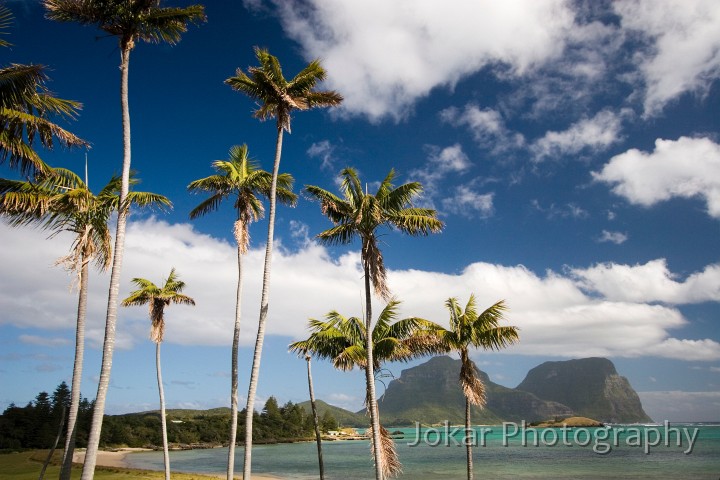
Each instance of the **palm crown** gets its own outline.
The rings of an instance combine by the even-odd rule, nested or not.
[[[483,405],[485,401],[485,389],[481,380],[477,377],[474,364],[469,356],[469,348],[476,347],[488,350],[498,350],[518,341],[519,337],[517,327],[500,325],[507,308],[504,301],[500,301],[478,314],[474,295],[471,295],[464,310],[456,298],[449,298],[445,304],[450,314],[450,329],[439,328],[436,332],[438,344],[436,346],[436,352],[456,352],[460,354],[461,362],[460,382],[466,397],[472,404]]]
[[[195,219],[217,209],[222,201],[231,195],[235,196],[234,207],[237,211],[237,218],[234,229],[235,236],[242,253],[246,253],[249,242],[248,228],[250,223],[262,217],[264,210],[262,203],[256,194],[259,193],[266,197],[270,195],[272,176],[269,172],[260,169],[258,163],[249,158],[247,145],[233,146],[230,150],[228,160],[218,160],[213,163],[213,167],[218,173],[214,175],[193,181],[188,186],[188,190],[196,192],[203,191],[210,193],[209,197],[202,202],[190,212],[190,218]],[[288,174],[279,174],[277,182],[277,198],[282,202],[288,204],[294,204],[297,197],[291,190],[293,182],[292,176]]]
[[[323,244],[333,245],[350,243],[358,236],[362,241],[362,259],[364,266],[369,272],[376,293],[386,300],[390,297],[383,257],[378,245],[377,229],[382,226],[396,228],[409,235],[425,235],[441,231],[444,226],[433,209],[414,208],[411,201],[423,191],[419,182],[411,182],[395,187],[392,182],[396,174],[392,169],[382,182],[374,195],[364,190],[356,171],[351,168],[345,168],[341,173],[342,180],[341,189],[344,199],[316,186],[307,186],[306,191],[320,201],[322,211],[336,226],[318,234],[319,239]]]
[[[199,23],[206,20],[203,5],[194,5],[183,8],[171,7],[160,7],[160,0],[44,0],[47,18],[58,21],[75,22],[85,25],[95,24],[102,30],[118,38],[122,48],[133,48],[136,40],[154,43],[164,42],[174,44],[180,40],[182,33],[187,32],[187,22]]]
[[[151,330],[150,337],[153,342],[158,343],[163,341],[165,323],[164,316],[164,308],[172,303],[178,304],[195,305],[194,299],[181,293],[185,287],[185,282],[181,281],[175,269],[173,267],[163,286],[159,287],[149,280],[142,278],[133,278],[132,282],[136,285],[138,289],[132,292],[122,303],[123,306],[136,306],[149,304],[149,312],[152,325]]]
[[[289,81],[285,79],[278,59],[265,49],[255,47],[255,53],[260,66],[256,67],[249,67],[247,74],[240,69],[236,69],[236,76],[228,78],[225,83],[235,90],[240,91],[260,103],[253,116],[261,120],[276,118],[278,131],[282,129],[291,132],[291,110],[306,110],[316,107],[327,107],[339,105],[343,99],[341,95],[334,91],[314,91],[315,86],[326,78],[326,73],[318,60],[313,61]]]
[[[308,339],[290,344],[290,350],[301,355],[308,353],[318,358],[331,360],[335,368],[346,371],[356,367],[365,368],[367,364],[366,347],[366,327],[362,319],[355,317],[346,318],[336,311],[331,311],[325,316],[325,320],[309,319],[311,334]],[[383,361],[405,361],[425,355],[432,351],[434,335],[437,325],[430,321],[415,317],[411,317],[395,321],[398,315],[399,300],[391,300],[381,312],[372,330],[372,345],[374,353],[374,368],[378,368]]]
[[[120,177],[113,176],[97,195],[93,194],[83,180],[69,169],[53,168],[49,176],[36,183],[23,181],[0,179],[0,214],[8,217],[12,226],[37,225],[55,235],[62,231],[72,232],[75,236],[71,253],[59,260],[79,272],[81,261],[94,258],[99,268],[104,269],[109,266],[111,255],[111,237],[108,224],[111,213],[119,209]],[[146,192],[133,192],[129,194],[126,202],[140,206],[171,207],[170,201],[164,196]],[[138,181],[133,178],[130,182],[134,184]]]

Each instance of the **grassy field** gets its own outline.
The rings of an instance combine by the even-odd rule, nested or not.
[[[4,454],[0,455],[0,471],[2,480],[37,480],[48,452],[45,450]],[[164,479],[164,473],[134,469],[103,467],[98,466],[95,471],[94,480],[133,480],[137,479],[158,480]],[[59,473],[60,452],[56,452],[51,463],[46,470],[44,478],[48,480],[58,479]],[[172,478],[176,480],[217,480],[217,477],[195,474],[173,473]],[[80,479],[81,465],[73,465],[72,479]]]

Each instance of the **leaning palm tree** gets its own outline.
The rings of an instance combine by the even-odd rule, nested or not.
[[[275,155],[269,204],[268,227],[259,319],[246,406],[244,476],[246,480],[251,479],[252,427],[254,408],[265,329],[265,325],[269,309],[269,287],[275,219],[277,182],[282,150],[283,131],[291,132],[291,113],[295,110],[308,110],[312,108],[337,106],[342,102],[342,96],[334,91],[316,91],[315,86],[327,76],[318,59],[313,61],[290,80],[285,79],[278,59],[265,49],[255,48],[256,57],[260,65],[256,67],[249,67],[248,74],[237,68],[236,76],[228,78],[225,82],[232,88],[247,95],[260,104],[253,116],[261,120],[275,118],[277,131]]]
[[[356,317],[346,318],[334,310],[325,315],[325,320],[310,319],[309,326],[311,333],[307,339],[289,344],[289,350],[302,356],[311,355],[317,358],[330,360],[335,368],[346,372],[358,367],[365,371],[378,371],[384,361],[408,361],[437,351],[437,337],[435,333],[440,327],[433,322],[415,317],[411,317],[397,321],[399,301],[391,300],[382,311],[372,329],[369,342],[367,325],[363,319]],[[396,453],[394,443],[388,432],[378,422],[370,428],[375,439],[375,431],[380,440],[374,440],[373,453],[375,464],[382,464],[382,478],[398,475],[401,471],[401,466]],[[377,402],[366,395],[366,405],[369,411],[372,402],[377,413]],[[369,347],[375,352],[372,359],[373,365],[368,364],[367,351]],[[381,447],[377,451],[374,447],[375,443]]]
[[[344,199],[316,186],[307,186],[306,191],[320,201],[322,211],[336,225],[317,236],[322,243],[329,245],[349,244],[358,236],[361,241],[361,260],[364,272],[365,294],[365,327],[368,332],[372,330],[371,282],[376,294],[383,299],[389,299],[390,295],[383,257],[378,244],[378,229],[383,226],[397,229],[409,235],[426,235],[441,231],[443,226],[433,209],[418,208],[412,207],[412,200],[422,192],[422,186],[417,182],[411,182],[396,187],[392,184],[395,174],[392,169],[381,183],[375,195],[369,194],[363,187],[356,171],[349,167],[341,172],[341,189]],[[376,480],[383,479],[379,417],[377,413],[374,374],[373,345],[370,341],[364,351],[366,355],[366,384],[369,410],[372,425]]]
[[[11,168],[19,168],[22,174],[36,173],[41,175],[49,173],[50,169],[41,159],[33,147],[36,139],[46,148],[52,148],[56,139],[62,146],[89,146],[86,142],[52,122],[49,118],[56,116],[72,119],[81,107],[81,103],[57,98],[44,86],[48,80],[45,67],[41,65],[31,65],[11,64],[0,69],[0,163],[7,160]],[[0,4],[0,35],[6,34],[12,22],[12,14],[4,4]],[[0,38],[0,46],[10,46],[8,42]]]
[[[518,327],[512,326],[499,326],[507,307],[503,301],[499,301],[478,315],[474,294],[471,295],[464,309],[458,303],[456,298],[449,298],[445,304],[450,313],[450,329],[438,329],[435,333],[438,338],[438,351],[451,352],[456,352],[460,355],[461,365],[459,380],[466,400],[465,405],[466,456],[467,460],[467,480],[473,480],[472,442],[468,440],[471,431],[470,414],[471,404],[483,407],[486,401],[485,392],[485,386],[477,374],[476,364],[470,359],[469,352],[470,348],[475,347],[493,350],[498,350],[519,341]]]
[[[70,253],[56,262],[76,273],[79,286],[76,327],[75,355],[72,379],[71,400],[68,416],[61,473],[61,478],[70,478],[71,467],[76,435],[84,352],[84,341],[89,271],[89,264],[94,261],[100,272],[109,268],[111,253],[111,236],[108,224],[111,214],[119,209],[120,177],[114,176],[96,197],[84,181],[70,170],[55,168],[42,181],[34,182],[0,179],[0,215],[8,217],[11,226],[33,225],[49,231],[53,237],[63,231],[73,233],[74,239]],[[126,200],[140,207],[151,206],[168,207],[172,204],[166,197],[152,193],[131,191]],[[138,182],[131,177],[131,183]]]
[[[138,306],[148,304],[151,323],[150,339],[156,344],[156,369],[159,394],[162,435],[164,458],[165,480],[170,480],[169,447],[168,447],[164,392],[162,381],[160,354],[160,347],[164,336],[165,324],[164,309],[172,303],[176,304],[195,305],[194,299],[182,293],[186,283],[180,280],[176,270],[172,268],[168,277],[162,287],[158,287],[153,283],[143,278],[133,278],[132,282],[136,285],[137,289],[121,302],[123,306]]]
[[[269,197],[272,178],[270,173],[260,169],[257,163],[249,158],[246,145],[232,147],[229,153],[230,159],[214,161],[213,166],[218,174],[191,182],[187,189],[194,192],[203,191],[208,192],[210,196],[190,212],[190,218],[195,219],[217,209],[222,201],[229,196],[234,197],[234,207],[237,211],[237,217],[235,221],[233,231],[237,246],[238,280],[236,294],[236,303],[231,362],[232,375],[231,382],[231,426],[229,444],[227,476],[228,480],[232,480],[234,473],[235,452],[238,412],[238,355],[240,331],[242,284],[242,259],[249,246],[249,225],[263,216],[264,208],[257,194]],[[277,197],[283,203],[294,204],[297,197],[291,191],[293,180],[289,174],[279,174],[277,182]]]
[[[204,6],[197,5],[181,8],[159,6],[160,0],[43,0],[48,19],[65,22],[77,22],[83,25],[96,25],[108,34],[118,38],[120,50],[120,95],[122,115],[123,145],[123,157],[120,198],[121,205],[126,205],[125,200],[128,194],[131,162],[130,120],[128,94],[128,80],[130,53],[138,41],[157,43],[163,42],[174,44],[180,41],[182,33],[186,32],[188,22],[205,22]],[[124,254],[125,233],[129,209],[121,208],[118,213],[114,251],[109,290],[102,364],[82,475],[82,480],[90,480],[94,474],[107,392],[109,384],[114,346],[119,286]]]

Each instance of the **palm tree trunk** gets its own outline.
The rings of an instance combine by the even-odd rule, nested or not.
[[[129,177],[131,158],[130,118],[128,96],[128,75],[131,46],[123,43],[121,49],[121,86],[120,91],[122,115],[123,141],[123,158],[120,199],[113,259],[109,289],[101,369],[86,453],[81,480],[92,480],[94,475],[105,407],[107,392],[109,386],[116,331],[118,296],[124,249],[125,233],[128,210],[125,204],[129,189]]]
[[[238,263],[238,279],[236,297],[235,322],[233,336],[231,368],[231,422],[228,455],[227,480],[232,480],[234,477],[235,449],[237,438],[238,404],[238,357],[240,330],[241,310],[242,284],[242,247],[238,241],[237,261]]]
[[[366,375],[367,401],[371,419],[372,431],[372,443],[376,480],[383,480],[384,478],[382,465],[383,461],[381,439],[380,425],[378,409],[376,401],[376,395],[374,377],[374,366],[372,334],[372,313],[371,300],[370,277],[370,271],[365,259],[363,259],[365,279],[366,309],[366,358],[367,364],[365,369]]]
[[[470,415],[470,401],[466,396],[465,403],[465,438],[466,446],[467,468],[467,476],[468,480],[473,480],[473,469],[472,446],[471,424]]]
[[[280,165],[283,136],[283,129],[278,122],[276,148],[269,203],[268,231],[265,258],[264,263],[260,313],[252,367],[247,400],[245,427],[245,447],[243,480],[251,480],[252,440],[252,432],[255,396],[257,387],[265,330],[265,325],[268,314],[269,304],[269,289],[274,233],[274,227],[276,204],[277,179]]]
[[[75,354],[71,390],[71,402],[68,416],[65,443],[60,475],[60,480],[70,480],[77,430],[77,419],[81,394],[81,380],[83,367],[85,323],[87,308],[88,275],[89,271],[89,260],[83,256],[81,267],[76,326],[76,337]]]
[[[318,454],[319,470],[320,480],[324,480],[324,468],[322,450],[322,442],[318,416],[315,400],[311,370],[311,356],[306,354],[308,383],[310,399],[315,431]]]
[[[165,480],[170,480],[170,469],[169,450],[167,432],[164,391],[162,379],[160,356],[161,342],[156,342],[156,363],[157,379],[160,403],[161,428],[162,430],[163,454],[165,474]]]

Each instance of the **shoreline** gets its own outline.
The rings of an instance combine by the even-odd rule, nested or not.
[[[134,469],[134,467],[128,463],[127,456],[133,453],[142,452],[154,451],[153,449],[143,448],[135,448],[127,447],[110,451],[108,450],[98,450],[96,465],[98,466],[114,468],[123,468]],[[73,463],[83,464],[85,456],[85,449],[76,449],[73,455]],[[283,480],[286,478],[277,476],[265,474],[259,474],[253,473],[253,478],[260,480]],[[225,478],[226,474],[214,473],[209,472],[204,474],[205,475],[220,478]]]

